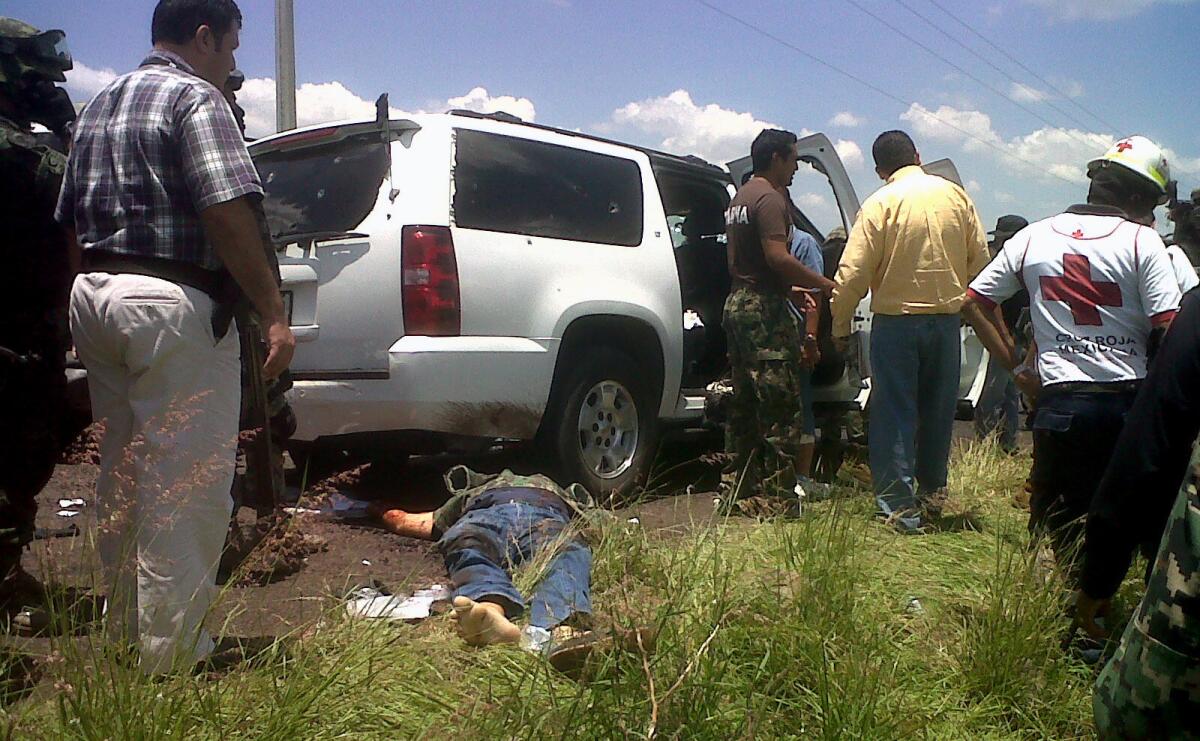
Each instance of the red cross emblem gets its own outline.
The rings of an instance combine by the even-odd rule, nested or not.
[[[1067,254],[1063,256],[1064,272],[1063,277],[1042,276],[1039,280],[1043,297],[1047,300],[1064,302],[1070,307],[1074,323],[1081,326],[1101,326],[1103,322],[1098,308],[1102,306],[1119,307],[1123,305],[1122,295],[1118,283],[1092,280],[1090,261],[1085,255]]]
[[[1117,151],[1122,153],[1133,148],[1133,146],[1131,142],[1127,140],[1122,140],[1116,144]]]

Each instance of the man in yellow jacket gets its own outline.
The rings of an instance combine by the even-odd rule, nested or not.
[[[834,338],[847,338],[855,309],[869,289],[872,294],[872,326],[870,344],[872,382],[869,417],[869,460],[879,513],[901,532],[919,532],[939,512],[947,478],[947,466],[960,371],[959,313],[968,283],[990,261],[985,234],[973,203],[962,188],[946,179],[923,172],[913,140],[903,131],[887,131],[877,138],[872,148],[877,174],[886,184],[866,200],[853,227],[837,271],[831,305]]]

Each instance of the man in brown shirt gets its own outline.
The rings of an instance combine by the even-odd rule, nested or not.
[[[730,364],[734,391],[729,410],[726,449],[733,454],[737,480],[726,496],[726,504],[748,496],[795,497],[797,456],[803,420],[798,373],[801,340],[796,323],[784,302],[792,286],[832,291],[833,282],[801,264],[789,251],[790,214],[787,199],[779,191],[790,185],[797,168],[796,136],[791,132],[766,129],[752,143],[753,176],[740,188],[725,213],[732,290],[726,302],[723,323],[728,339]]]

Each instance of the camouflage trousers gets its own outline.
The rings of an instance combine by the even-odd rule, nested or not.
[[[795,465],[804,423],[800,377],[800,340],[798,327],[781,296],[760,293],[746,288],[735,288],[726,301],[724,315],[734,395],[729,403],[726,433],[726,449],[732,456],[738,480],[729,499],[756,496],[794,498],[796,480]]]
[[[1093,703],[1095,721],[1101,739],[1159,738],[1200,739],[1200,446],[1196,446],[1182,487],[1166,527],[1144,597],[1121,638],[1120,646],[1097,680]]]
[[[61,413],[62,385],[57,378],[41,384],[42,379],[31,374],[22,379],[0,367],[0,577],[19,562],[22,548],[33,540],[37,508],[36,497],[52,475],[59,451],[55,426]]]

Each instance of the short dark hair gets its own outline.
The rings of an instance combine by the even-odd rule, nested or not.
[[[153,12],[151,44],[162,42],[183,44],[192,39],[200,26],[207,25],[213,30],[219,40],[236,27],[240,29],[242,24],[242,16],[239,8],[234,0],[159,0]]]
[[[888,177],[900,168],[917,164],[917,151],[914,143],[908,134],[900,130],[891,130],[884,132],[877,137],[872,147],[872,154],[878,173],[884,177]]]
[[[1121,209],[1131,216],[1136,217],[1152,213],[1158,202],[1160,194],[1157,188],[1144,178],[1119,164],[1113,163],[1094,170],[1089,176],[1091,180],[1088,197],[1089,203],[1112,206]]]
[[[777,129],[764,129],[753,141],[751,149],[753,172],[761,173],[769,169],[772,159],[776,154],[783,155],[797,142],[797,136],[793,132]]]

